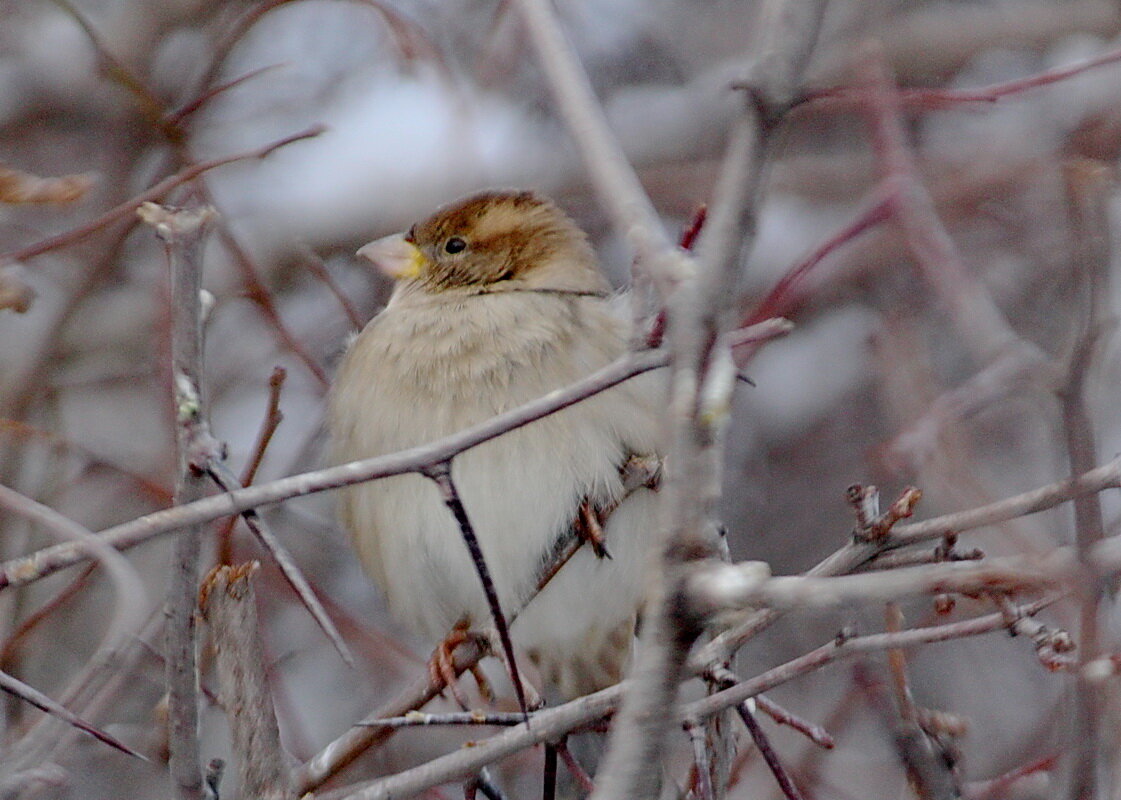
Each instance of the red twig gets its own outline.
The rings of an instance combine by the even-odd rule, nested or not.
[[[924,111],[936,110],[968,103],[995,103],[1006,97],[1063,81],[1095,68],[1121,62],[1121,49],[1115,49],[1090,59],[1040,72],[1027,77],[971,89],[931,89],[921,88],[901,89],[899,93],[901,102],[906,109]],[[843,87],[835,87],[807,93],[806,101],[824,101],[845,106],[862,104],[863,100],[861,91]]]
[[[265,452],[278,426],[283,420],[283,414],[279,408],[280,393],[287,374],[286,370],[279,366],[274,368],[269,380],[269,392],[266,413],[250,456],[240,477],[240,485],[247,486],[252,484]],[[233,559],[232,542],[232,531],[239,517],[234,516],[226,520],[218,534],[216,563],[230,565]]]
[[[755,697],[757,708],[772,718],[776,723],[788,726],[801,733],[818,746],[827,749],[835,748],[835,739],[822,727],[799,717],[769,699],[764,695],[760,694]]]
[[[745,326],[773,317],[788,315],[801,301],[805,294],[805,282],[825,258],[844,245],[891,217],[893,207],[894,191],[892,187],[881,186],[870,197],[852,221],[829,237],[788,270],[743,322]]]
[[[306,266],[317,278],[323,282],[339,303],[353,328],[358,331],[365,325],[362,317],[346,293],[331,274],[317,254],[309,251],[304,259]]]

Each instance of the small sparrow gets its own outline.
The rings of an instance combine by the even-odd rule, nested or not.
[[[613,297],[585,234],[553,202],[531,192],[499,191],[474,195],[445,207],[409,230],[368,244],[357,252],[398,282],[386,307],[354,338],[338,372],[331,397],[330,425],[335,461],[343,462],[402,450],[449,435],[581,379],[626,352],[631,327],[623,304]],[[462,453],[453,460],[451,474],[478,539],[504,611],[520,610],[510,632],[515,646],[533,662],[544,680],[571,698],[618,682],[629,654],[651,554],[658,539],[658,494],[647,488],[625,490],[621,472],[632,457],[653,458],[663,449],[659,411],[665,400],[651,379],[635,379]],[[341,514],[366,570],[383,589],[392,612],[403,622],[438,640],[456,626],[483,629],[493,625],[481,584],[457,524],[431,479],[409,473],[344,489]],[[600,528],[608,551],[585,546],[533,597],[544,571],[556,553],[581,530]]]

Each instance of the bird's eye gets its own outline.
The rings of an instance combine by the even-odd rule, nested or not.
[[[450,254],[458,253],[466,249],[467,245],[466,241],[464,239],[457,237],[451,237],[445,244],[445,251]]]

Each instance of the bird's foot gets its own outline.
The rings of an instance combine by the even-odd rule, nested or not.
[[[606,545],[606,535],[603,527],[607,519],[622,501],[622,499],[606,507],[594,506],[590,500],[586,498],[581,502],[574,524],[575,533],[580,540],[588,543],[597,557],[601,559],[611,557]],[[657,491],[661,484],[663,469],[663,460],[655,455],[646,455],[632,454],[618,471],[623,484],[624,498],[641,488]]]
[[[428,662],[429,677],[433,684],[442,685],[448,689],[458,704],[465,709],[471,707],[460,686],[455,665],[454,652],[459,645],[472,640],[478,642],[483,649],[494,652],[488,635],[469,630],[468,622],[459,622],[436,648]],[[468,668],[472,675],[482,697],[488,702],[493,699],[493,691],[488,679],[476,663]]]
[[[606,547],[606,538],[600,513],[587,498],[580,505],[575,523],[576,536],[589,544],[597,558],[612,558]]]

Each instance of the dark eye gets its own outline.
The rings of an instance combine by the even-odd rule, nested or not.
[[[450,254],[458,253],[466,249],[467,245],[466,241],[458,237],[451,237],[445,244],[445,251]]]

